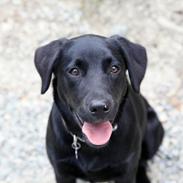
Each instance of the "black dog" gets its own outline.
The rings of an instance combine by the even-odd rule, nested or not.
[[[79,178],[93,182],[113,180],[117,183],[148,183],[150,182],[146,174],[147,160],[151,159],[158,149],[162,141],[164,131],[155,112],[145,99],[139,92],[140,88],[140,84],[144,76],[147,62],[146,51],[142,46],[133,43],[119,36],[113,36],[109,38],[95,35],[86,35],[70,39],[59,39],[37,49],[35,55],[35,64],[42,80],[42,85],[41,94],[45,93],[49,86],[53,73],[53,89],[54,101],[49,120],[47,131],[47,152],[51,163],[54,169],[57,183],[73,183]],[[129,79],[125,76],[128,69]]]

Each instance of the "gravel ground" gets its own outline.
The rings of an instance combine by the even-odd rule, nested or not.
[[[149,62],[147,73],[142,85],[142,92],[148,99],[158,112],[161,120],[166,131],[164,142],[157,156],[150,162],[149,173],[153,180],[152,183],[183,183],[183,132],[182,128],[183,108],[183,60],[183,1],[165,0],[135,0],[137,1],[130,0],[126,1],[122,0],[95,0],[91,1],[87,0],[50,0],[33,0],[29,1],[23,0],[0,0],[0,98],[0,183],[49,183],[54,182],[54,176],[51,168],[48,162],[45,151],[45,135],[47,120],[52,101],[51,96],[51,90],[43,96],[40,96],[40,79],[34,67],[33,62],[34,51],[36,47],[57,38],[66,36],[69,37],[86,33],[94,33],[104,35],[121,34],[136,42],[140,43],[146,47],[148,52]]]

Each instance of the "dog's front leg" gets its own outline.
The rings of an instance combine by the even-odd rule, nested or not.
[[[114,180],[115,183],[136,183],[136,179],[135,176],[131,175],[129,175],[125,177],[121,177],[120,179],[120,177]]]
[[[56,183],[76,183],[76,178],[72,177],[73,176],[63,175],[56,175]]]

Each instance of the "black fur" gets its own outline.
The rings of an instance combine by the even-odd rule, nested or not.
[[[146,50],[141,46],[119,36],[114,36],[109,38],[93,35],[85,35],[71,39],[62,39],[54,41],[45,46],[38,48],[35,55],[35,64],[42,80],[42,88],[41,93],[45,93],[49,87],[52,75],[54,75],[53,84],[53,91],[54,103],[50,114],[47,132],[47,153],[55,172],[57,183],[73,183],[79,178],[93,182],[98,181],[108,181],[113,180],[117,183],[151,183],[146,174],[147,161],[152,158],[157,151],[162,141],[164,132],[160,122],[154,110],[140,93],[140,85],[145,73],[147,62]],[[82,122],[86,121],[92,123],[98,123],[106,121],[110,121],[113,125],[117,123],[118,127],[113,133],[108,143],[103,146],[99,146],[91,144],[81,131]],[[78,152],[78,159],[76,159],[74,150],[71,146],[73,141],[72,133],[85,140],[85,142],[77,141],[82,145]],[[126,76],[126,70],[128,70],[130,79],[130,84]],[[105,110],[101,107],[105,106]],[[117,72],[114,71],[117,67]],[[94,106],[95,110],[92,110]]]

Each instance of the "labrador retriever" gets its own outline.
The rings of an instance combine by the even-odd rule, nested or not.
[[[147,161],[152,158],[157,151],[163,139],[164,131],[162,126],[154,110],[140,93],[140,84],[145,74],[147,62],[146,50],[143,47],[117,35],[109,38],[91,34],[77,37],[70,39],[59,39],[37,49],[35,53],[35,65],[42,81],[41,93],[44,94],[47,90],[53,76],[53,96],[54,100],[48,123],[46,141],[47,149],[47,153],[54,170],[57,183],[75,183],[77,178],[92,182],[113,181],[116,183],[151,183],[146,173],[147,165]]]

